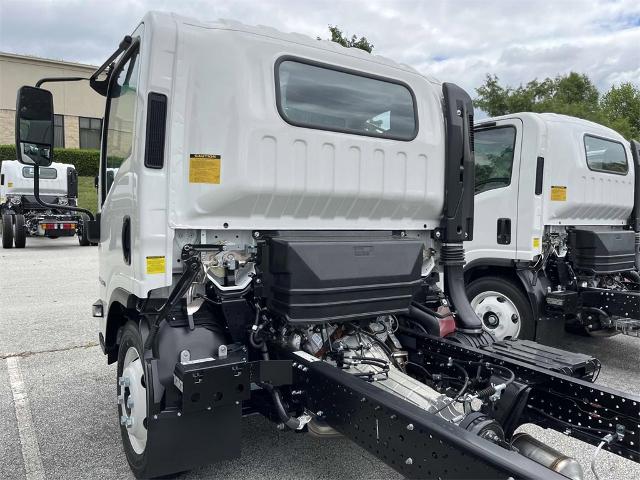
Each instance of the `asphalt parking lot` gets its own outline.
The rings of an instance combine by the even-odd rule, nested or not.
[[[115,367],[107,365],[97,344],[96,323],[90,315],[90,306],[97,297],[97,247],[79,247],[75,238],[54,240],[29,238],[25,250],[0,250],[0,479],[131,478],[121,446],[116,410]],[[345,440],[318,440],[302,434],[277,431],[273,425],[258,417],[243,420],[242,459],[220,463],[185,474],[180,478],[297,478],[361,478],[376,479],[399,478],[398,474],[358,447]],[[564,348],[596,355],[604,364],[598,383],[640,394],[640,339],[620,337],[606,339],[569,337],[561,342]],[[567,455],[576,457],[585,468],[585,478],[594,479],[588,467],[594,448],[560,434],[530,427],[530,431],[543,441],[548,441]],[[601,479],[640,479],[640,465],[603,452],[598,463]]]

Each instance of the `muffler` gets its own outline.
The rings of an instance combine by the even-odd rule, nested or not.
[[[564,476],[573,480],[583,480],[584,474],[582,467],[575,459],[567,456],[536,439],[527,433],[522,432],[514,435],[510,445],[522,455]]]

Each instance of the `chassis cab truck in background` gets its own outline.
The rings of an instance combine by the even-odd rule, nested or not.
[[[483,323],[484,328],[500,340],[507,337],[538,340],[544,343],[555,340],[565,329],[593,335],[612,335],[618,333],[640,336],[640,224],[639,143],[631,144],[613,130],[597,124],[572,117],[554,114],[521,113],[481,121],[475,127],[476,164],[475,229],[473,241],[466,243],[467,259],[465,274],[470,302]]]
[[[92,308],[100,323],[99,340],[109,363],[117,363],[118,417],[126,459],[137,477],[165,475],[240,455],[242,416],[260,412],[283,428],[329,438],[339,432],[408,477],[581,479],[582,467],[553,448],[515,429],[526,422],[553,428],[637,462],[640,398],[593,384],[601,364],[594,358],[513,340],[495,344],[468,303],[464,287],[462,242],[473,237],[473,106],[467,93],[452,84],[443,84],[387,59],[325,41],[232,22],[205,22],[151,12],[91,78],[91,86],[106,97],[99,188],[99,215],[88,222],[91,239],[99,238],[100,298]],[[21,127],[16,140],[24,162],[46,165],[49,139],[36,128],[53,116],[49,91],[24,86],[18,96]],[[534,351],[545,367],[517,358],[522,350]],[[108,171],[116,171],[111,185],[106,180]]]
[[[34,166],[24,165],[17,161],[6,160],[1,163],[0,172],[0,212],[2,216],[2,248],[25,248],[27,237],[44,236],[50,238],[78,235],[80,245],[87,246],[89,242],[83,229],[83,216],[58,209],[67,205],[76,206],[78,194],[78,177],[74,165],[54,163],[47,167],[40,169],[40,198],[50,205],[45,207],[37,201],[34,195]]]

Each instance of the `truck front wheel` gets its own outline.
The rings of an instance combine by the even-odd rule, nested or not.
[[[123,330],[119,347],[118,360],[118,383],[117,387],[119,420],[123,445],[128,462],[133,472],[137,478],[146,478],[148,458],[147,445],[147,418],[148,404],[145,369],[143,354],[144,348],[138,326],[134,321],[128,321]]]
[[[535,325],[532,311],[528,299],[520,289],[509,280],[493,276],[479,277],[467,286],[467,294],[473,309],[482,321],[484,329],[490,332],[500,341],[507,338],[533,339],[535,335]]]
[[[26,231],[25,220],[24,215],[20,214],[16,214],[14,222],[14,242],[16,248],[24,248],[26,244]]]
[[[12,215],[6,214],[2,214],[2,247],[6,249],[13,247],[13,226]]]

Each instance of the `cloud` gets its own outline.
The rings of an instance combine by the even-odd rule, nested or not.
[[[99,64],[112,52],[122,36],[132,30],[148,9],[171,11],[206,20],[229,18],[252,24],[269,25],[284,31],[294,31],[313,36],[327,37],[327,24],[338,25],[346,33],[366,36],[375,46],[374,52],[412,66],[422,72],[443,80],[457,83],[472,92],[480,85],[487,73],[495,73],[504,81],[514,85],[525,83],[535,77],[552,77],[572,70],[587,73],[601,90],[623,81],[640,82],[640,3],[636,0],[567,0],[552,2],[543,0],[515,1],[486,0],[430,1],[397,0],[393,1],[361,0],[306,1],[288,0],[259,0],[171,1],[167,0],[99,1],[59,0],[55,1],[3,0],[0,4],[0,50],[87,63]]]

